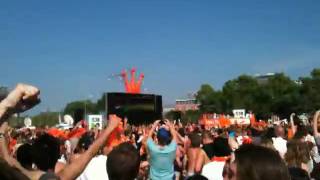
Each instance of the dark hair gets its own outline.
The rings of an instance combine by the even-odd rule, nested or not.
[[[29,144],[27,143],[22,145],[18,148],[16,153],[18,162],[26,169],[31,170],[32,168],[32,162],[33,164],[32,155],[32,146]]]
[[[228,140],[227,138],[219,137],[217,137],[214,141],[213,145],[214,147],[214,156],[219,157],[223,157],[231,155],[231,149],[229,145]]]
[[[210,131],[204,130],[206,131],[203,131],[202,135],[202,139],[209,139],[213,140],[213,139],[212,135]]]
[[[75,150],[75,153],[79,153],[82,150],[88,150],[88,149],[93,142],[94,141],[94,137],[88,132],[84,133],[86,134],[83,134],[79,140],[79,141]]]
[[[289,171],[291,178],[291,180],[308,180],[310,179],[307,171],[304,170],[300,168],[295,167],[291,167],[290,169],[289,167]]]
[[[184,128],[180,128],[179,127],[178,132],[180,135],[180,136],[184,137],[185,135],[185,129]]]
[[[123,143],[113,149],[108,156],[107,163],[107,170],[108,176],[110,180],[132,180],[136,178],[139,172],[140,160],[139,152],[136,150],[134,146],[129,143]]]
[[[306,136],[308,135],[308,129],[304,126],[299,126],[298,125],[297,130],[293,138],[294,139],[301,139]]]
[[[32,155],[34,162],[38,168],[39,169],[43,171],[53,170],[58,159],[59,159],[60,155],[60,147],[59,140],[54,137],[49,135],[50,134],[44,134],[37,138],[32,146]]]
[[[191,133],[189,136],[191,143],[191,147],[200,147],[201,143],[201,138],[199,134],[195,133]]]
[[[272,139],[266,138],[261,138],[260,146],[267,147],[265,148],[270,148],[274,150],[275,150]]]
[[[288,170],[285,163],[280,156],[279,153],[271,149],[251,144],[245,144],[247,145],[242,145],[239,149],[235,151],[235,160],[237,168],[237,180],[248,180],[246,179],[255,180],[268,180],[272,179],[283,180],[289,180],[290,178]]]
[[[187,178],[187,180],[207,180],[209,179],[199,174],[196,174],[192,176]]]
[[[275,131],[274,127],[271,127],[269,128],[265,131],[264,138],[273,139],[271,138],[276,137]]]
[[[301,142],[300,140],[296,140],[294,139],[287,142],[287,151],[285,155],[285,159],[289,167],[298,167],[300,168],[302,163],[303,163],[307,164],[310,159],[310,151],[306,142]]]

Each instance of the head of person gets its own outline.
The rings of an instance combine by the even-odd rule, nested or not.
[[[275,127],[275,133],[276,137],[285,137],[285,130],[283,126],[279,125]]]
[[[266,129],[263,135],[263,138],[272,139],[274,137],[276,137],[275,128],[274,127],[270,127]]]
[[[231,149],[228,142],[228,139],[221,137],[217,137],[214,142],[213,144],[214,148],[214,156],[219,157],[223,157],[230,156],[231,154]]]
[[[300,124],[297,128],[297,130],[293,138],[294,139],[304,141],[305,137],[308,135],[308,131],[307,127],[306,127],[302,125],[300,127]]]
[[[287,166],[280,156],[279,153],[271,149],[251,144],[241,145],[241,147],[235,151],[235,159],[232,163],[227,165],[224,170],[224,179],[245,180],[249,179],[252,180],[268,180],[272,179],[283,180],[289,180],[290,177]]]
[[[302,163],[308,164],[307,163],[309,162],[310,158],[310,151],[306,142],[303,142],[299,140],[294,139],[287,142],[287,151],[285,155],[285,160],[287,163],[289,167],[298,167],[300,168]]]
[[[266,138],[262,138],[260,144],[261,146],[275,150],[275,148],[274,148],[272,139]]]
[[[22,166],[23,167],[26,169],[31,170],[32,168],[33,161],[32,156],[32,146],[29,144],[27,143],[22,145],[17,149],[16,156],[18,161]]]
[[[211,132],[209,131],[203,131],[202,136],[202,143],[204,144],[208,144],[213,142],[213,138]]]
[[[289,171],[291,178],[291,180],[308,180],[310,179],[307,171],[304,170],[300,168],[296,167],[291,167],[290,166]]]
[[[42,170],[43,171],[54,170],[55,165],[60,156],[60,144],[58,139],[48,134],[43,134],[35,140],[33,145],[32,146],[32,157],[34,162],[38,169]]]
[[[137,177],[139,170],[140,162],[140,158],[139,153],[133,145],[129,143],[123,143],[116,147],[109,153],[107,161],[107,170],[108,176],[110,180],[133,180]]]
[[[94,141],[94,137],[89,133],[88,132],[84,134],[83,134],[79,140],[79,141],[75,150],[75,153],[81,153],[87,150],[88,150],[88,149],[93,142]]]
[[[159,145],[165,146],[166,145],[170,144],[171,140],[171,136],[170,132],[166,129],[162,127],[162,128],[159,129],[157,133],[157,137]]]
[[[187,180],[207,180],[209,179],[199,174],[195,174],[197,175],[194,175],[190,177],[187,178]]]
[[[194,132],[195,133],[191,133],[189,136],[189,137],[191,144],[190,144],[192,148],[199,148],[201,144],[201,138],[199,134]]]

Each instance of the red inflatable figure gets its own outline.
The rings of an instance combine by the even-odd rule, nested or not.
[[[127,73],[124,69],[121,74],[121,75],[124,81],[125,89],[126,92],[128,93],[137,94],[141,93],[141,88],[142,82],[144,78],[144,74],[142,72],[140,75],[138,81],[136,81],[135,76],[136,69],[134,68],[132,68],[131,71],[131,78],[129,82],[128,78]]]

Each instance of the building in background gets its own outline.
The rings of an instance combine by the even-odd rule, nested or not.
[[[197,110],[199,109],[199,105],[196,100],[195,98],[189,98],[185,99],[178,99],[176,100],[175,109],[177,111],[185,112],[189,110]]]
[[[273,73],[266,73],[268,74],[263,74],[265,75],[258,74],[254,76],[259,84],[264,84],[268,83],[269,79],[277,74]]]
[[[175,105],[165,105],[163,108],[163,114],[165,114],[171,111],[174,111],[175,109]]]

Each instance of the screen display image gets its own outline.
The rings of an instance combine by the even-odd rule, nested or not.
[[[108,115],[112,114],[116,114],[118,116],[122,118],[127,118],[130,125],[131,123],[136,125],[141,124],[149,124],[153,122],[158,119],[162,119],[162,97],[158,95],[146,94],[139,94],[117,93],[107,93],[106,98],[106,111]]]

